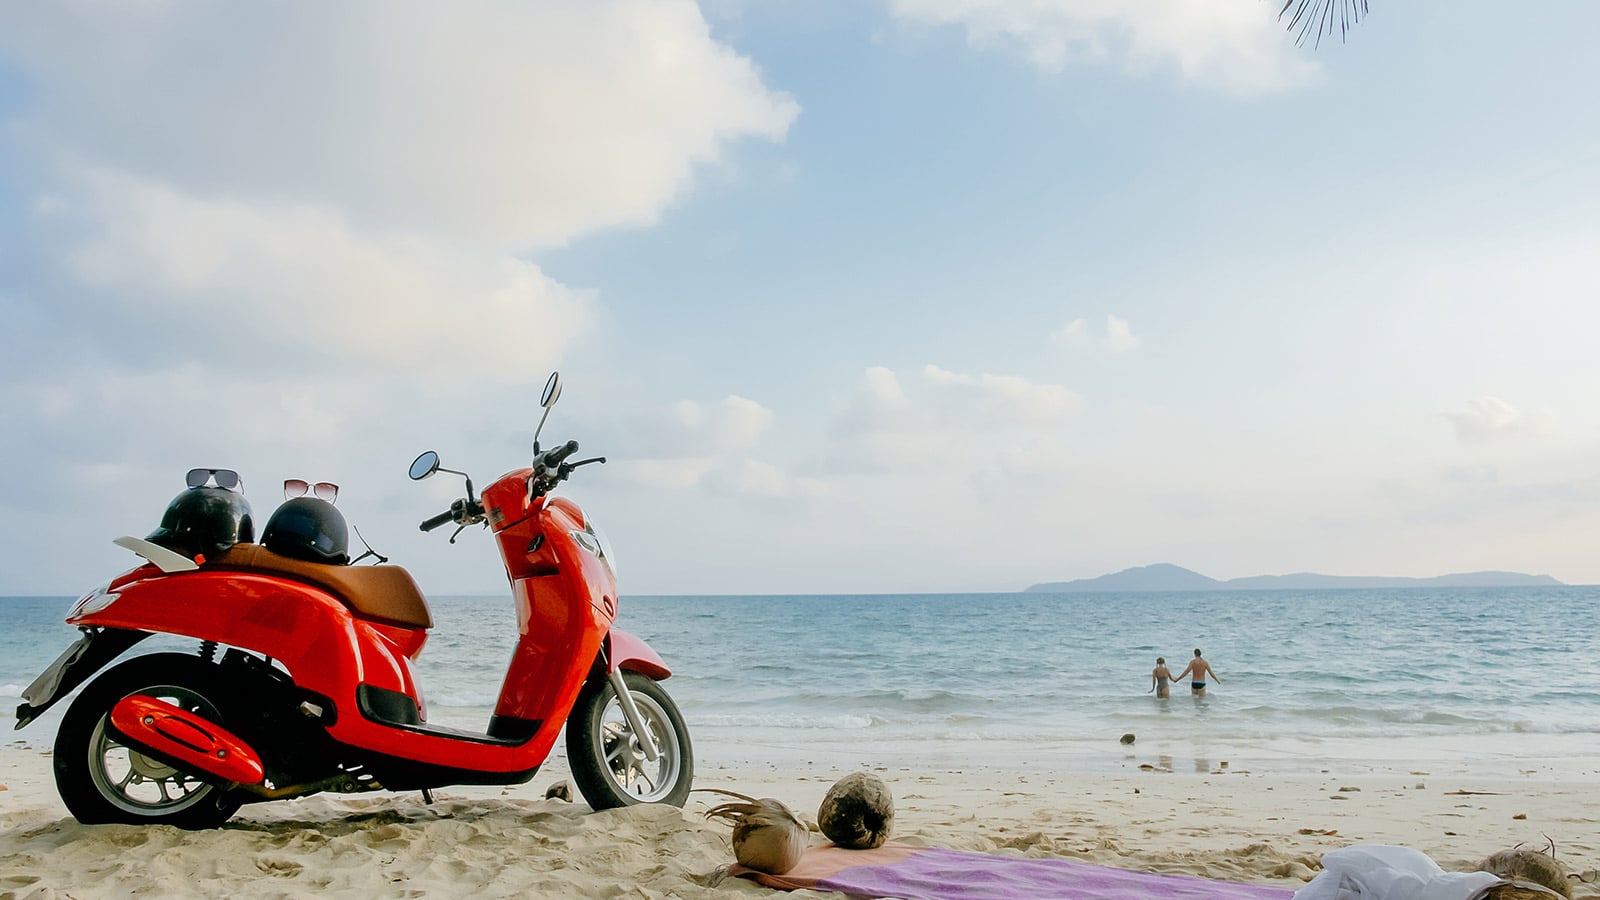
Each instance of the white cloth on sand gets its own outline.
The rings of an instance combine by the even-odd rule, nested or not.
[[[1382,845],[1357,845],[1325,853],[1322,859],[1323,872],[1293,895],[1293,900],[1473,900],[1489,887],[1502,883],[1502,878],[1487,872],[1445,872],[1425,854],[1410,848]]]

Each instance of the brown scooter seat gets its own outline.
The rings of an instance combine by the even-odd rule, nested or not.
[[[297,560],[274,553],[260,544],[241,543],[235,545],[220,557],[207,563],[204,569],[223,568],[274,574],[309,584],[327,591],[350,607],[358,617],[382,623],[414,628],[432,628],[431,615],[419,587],[405,569],[396,565],[345,566]]]

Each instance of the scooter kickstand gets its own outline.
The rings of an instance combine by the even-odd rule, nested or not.
[[[424,787],[421,791],[424,801],[426,805],[431,805],[434,803],[434,799],[430,789]]]

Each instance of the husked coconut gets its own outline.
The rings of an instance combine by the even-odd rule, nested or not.
[[[1548,852],[1528,849],[1512,849],[1494,853],[1479,864],[1479,870],[1489,872],[1511,881],[1536,885],[1551,890],[1562,898],[1571,898],[1570,880],[1566,866],[1554,857],[1553,845]],[[1524,894],[1511,893],[1512,885],[1503,885],[1504,891],[1488,895],[1497,898],[1517,898],[1537,895],[1537,891]]]
[[[888,786],[881,778],[869,773],[859,772],[842,777],[827,792],[818,811],[818,825],[823,834],[837,846],[848,849],[871,849],[881,846],[889,837],[892,829],[894,813],[893,800]]]
[[[1551,898],[1569,898],[1569,895],[1529,882],[1505,882],[1491,886],[1473,900],[1551,900]]]
[[[732,845],[736,860],[744,867],[774,875],[786,873],[798,864],[808,844],[808,831],[804,823],[784,804],[773,798],[756,799],[734,792],[717,789],[705,789],[736,798],[739,802],[724,803],[707,811],[706,817],[719,819],[733,824]]]

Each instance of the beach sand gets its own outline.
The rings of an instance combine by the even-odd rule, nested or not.
[[[418,794],[324,795],[296,801],[247,806],[220,830],[190,833],[167,827],[81,826],[70,817],[56,795],[48,752],[17,742],[0,751],[0,898],[201,897],[689,897],[782,895],[721,873],[732,860],[728,827],[703,819],[716,794],[694,794],[686,808],[642,807],[593,813],[583,804],[543,799],[547,787],[569,777],[558,759],[525,786],[442,788],[429,807]],[[1360,777],[1143,769],[1131,761],[1123,774],[1017,773],[984,768],[956,771],[879,770],[896,798],[895,840],[911,844],[1032,857],[1059,857],[1130,869],[1297,887],[1316,873],[1321,853],[1356,843],[1394,843],[1425,851],[1447,869],[1467,869],[1492,851],[1554,839],[1558,856],[1592,881],[1574,884],[1576,898],[1600,898],[1600,793],[1595,782],[1554,781],[1546,775],[1491,779],[1428,775]],[[845,772],[835,769],[719,768],[703,763],[696,785],[782,799],[810,822],[826,789]],[[838,896],[796,891],[797,898]]]

